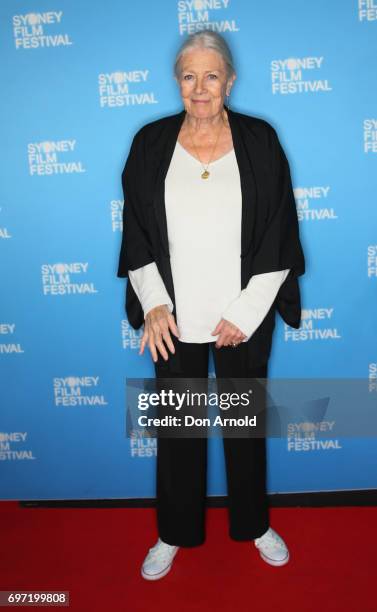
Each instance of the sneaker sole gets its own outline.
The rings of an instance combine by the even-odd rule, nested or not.
[[[172,566],[172,564],[170,564],[170,565],[159,573],[157,574],[146,574],[142,568],[141,573],[142,577],[147,580],[157,580],[165,576],[170,570]]]
[[[290,557],[289,552],[285,558],[281,560],[274,560],[264,555],[263,552],[259,551],[259,553],[262,559],[269,564],[275,566],[280,566],[284,565],[288,562]]]

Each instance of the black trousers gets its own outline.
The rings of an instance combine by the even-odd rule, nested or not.
[[[198,546],[205,541],[205,520],[207,465],[207,437],[163,437],[157,436],[156,507],[157,524],[159,537],[168,544],[184,547]],[[269,528],[269,513],[266,489],[266,441],[264,437],[233,438],[224,436],[222,440],[224,448],[228,499],[229,535],[234,540],[251,540],[262,535]],[[179,351],[180,373],[173,372],[158,351],[158,359],[155,365],[156,379],[180,377],[208,378],[208,368],[209,350],[213,351],[216,378],[236,377],[241,378],[267,378],[267,364],[253,369],[247,363],[247,343],[241,343],[236,347],[222,347],[217,349],[214,342],[200,344],[181,342],[172,335],[175,350]]]

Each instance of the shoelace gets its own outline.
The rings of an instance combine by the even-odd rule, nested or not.
[[[173,548],[168,544],[167,544],[163,542],[156,545],[156,546],[149,549],[149,556],[154,558],[159,557],[163,558],[164,559],[174,552],[174,548]]]
[[[259,538],[257,540],[257,545],[262,544],[268,546],[273,546],[277,543],[283,546],[283,542],[279,535],[273,531],[268,531],[268,532]]]

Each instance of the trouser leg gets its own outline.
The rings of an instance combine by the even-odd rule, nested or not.
[[[207,460],[207,438],[165,437],[157,435],[156,499],[157,521],[159,537],[168,544],[185,547],[195,546],[203,543],[205,539],[205,512],[206,490]],[[161,388],[164,378],[208,378],[208,344],[185,343],[174,340],[175,349],[179,352],[181,367],[181,372],[173,374],[169,368],[169,362],[165,362],[161,356],[155,364],[157,383]],[[184,405],[180,411],[180,416],[184,416],[185,410]]]
[[[223,440],[228,492],[229,531],[230,537],[235,540],[249,540],[261,536],[269,528],[269,510],[266,484],[267,474],[266,451],[266,439],[262,437],[229,437],[223,436]],[[231,347],[222,347],[218,349],[212,344],[216,374],[217,378],[237,377],[242,378],[267,378],[267,364],[256,368],[249,368],[247,357],[247,343],[242,343],[235,348]],[[265,419],[265,412],[259,416]]]

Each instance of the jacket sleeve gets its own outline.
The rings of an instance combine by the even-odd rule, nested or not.
[[[154,260],[143,214],[142,199],[143,199],[144,151],[142,129],[133,138],[130,150],[122,175],[122,185],[124,198],[123,215],[123,232],[119,258],[117,276],[120,277],[128,277],[128,270],[134,270],[153,262]]]
[[[276,306],[278,311],[285,323],[296,329],[300,327],[301,319],[301,298],[298,277],[305,273],[305,260],[300,240],[298,219],[289,166],[288,161],[274,129],[270,125],[271,185],[271,204],[266,221],[266,225],[253,254],[252,274],[259,274],[274,271],[290,269],[289,274],[279,289],[276,299]]]
[[[274,129],[270,125],[271,187],[271,203],[263,233],[254,249],[253,257],[252,274],[257,274],[281,270],[290,269],[289,278],[297,277],[305,273],[305,264],[303,252],[300,241],[298,219],[289,166],[287,159]]]

